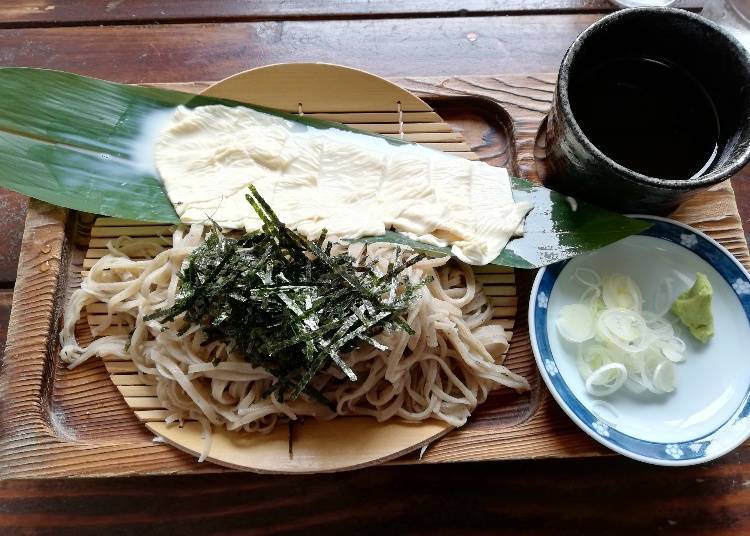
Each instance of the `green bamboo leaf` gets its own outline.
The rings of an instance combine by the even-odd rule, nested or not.
[[[179,100],[143,88],[124,86],[62,72],[19,68],[4,68],[0,73],[0,186],[67,208],[111,216],[157,222],[179,222],[178,218],[156,175],[149,157],[137,143],[143,120],[155,113],[173,108]]]
[[[637,234],[649,228],[651,224],[602,209],[590,204],[576,200],[523,179],[512,177],[514,199],[518,202],[529,201],[534,207],[526,218],[523,236],[511,240],[503,251],[490,264],[526,269],[537,268],[570,258],[585,252],[595,250],[633,234]],[[371,243],[384,242],[406,245],[427,255],[438,256],[451,255],[450,248],[425,244],[390,230],[383,236],[361,238],[357,241]]]
[[[162,114],[171,114],[178,105],[194,107],[210,104],[246,106],[299,123],[320,128],[352,129],[336,123],[298,116],[262,107],[174,91],[119,84],[59,71],[28,68],[0,68],[0,186],[56,205],[81,211],[142,221],[175,223],[179,220],[161,184],[153,163],[152,146],[142,134]]]

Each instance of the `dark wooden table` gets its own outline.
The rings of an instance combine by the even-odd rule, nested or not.
[[[538,534],[622,533],[727,534],[750,533],[750,449],[742,448],[715,462],[691,468],[657,468],[618,457],[407,467],[379,467],[351,473],[303,477],[288,477],[235,474],[137,478],[0,481],[0,534],[161,532],[166,533],[256,532],[375,533],[487,533]],[[566,49],[578,33],[612,9],[607,0],[336,0],[253,0],[62,0],[0,0],[0,65],[62,69],[123,82],[172,82],[219,79],[241,70],[270,63],[297,61],[324,61],[355,66],[386,76],[555,72]],[[4,343],[26,206],[24,197],[0,190],[0,344]],[[746,233],[750,227],[750,170],[733,180]],[[682,0],[680,7],[699,10],[702,1]]]

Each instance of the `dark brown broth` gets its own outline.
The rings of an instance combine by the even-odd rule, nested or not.
[[[631,170],[648,176],[666,179],[688,179],[705,173],[716,159],[719,140],[719,122],[714,104],[702,85],[684,69],[666,62],[642,57],[625,57],[604,61],[572,77],[570,88],[570,100],[574,116],[584,133],[595,146],[614,161]]]

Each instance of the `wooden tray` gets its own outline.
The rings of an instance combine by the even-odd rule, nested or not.
[[[94,476],[136,474],[212,472],[225,470],[217,466],[197,463],[194,458],[165,445],[156,444],[111,382],[103,363],[95,360],[71,372],[59,366],[56,354],[60,309],[72,287],[77,286],[87,244],[86,229],[94,219],[33,201],[29,208],[4,362],[0,374],[0,477]],[[432,443],[419,461],[416,453],[400,459],[397,463],[417,463],[599,455],[607,452],[573,425],[551,399],[535,371],[526,327],[526,303],[532,272],[517,272],[516,281],[520,298],[508,364],[531,380],[532,392],[524,397],[501,389],[479,408],[467,425]],[[554,75],[431,79],[403,79],[396,82],[425,98],[440,117],[457,133],[476,156],[495,165],[506,165],[513,173],[534,179],[543,167],[544,145],[537,142],[537,132],[550,103]],[[674,216],[716,238],[748,266],[748,254],[731,187],[728,182],[699,195],[681,207]],[[176,89],[198,92],[209,83],[171,85]]]

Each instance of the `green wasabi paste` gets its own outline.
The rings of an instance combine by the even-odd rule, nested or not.
[[[694,337],[705,344],[714,333],[714,326],[711,305],[713,290],[707,277],[701,273],[696,273],[696,279],[692,287],[680,295],[672,305],[670,311],[681,320],[683,324],[687,326]]]

